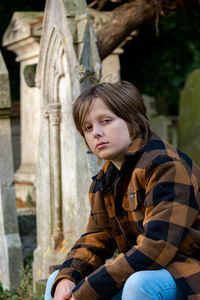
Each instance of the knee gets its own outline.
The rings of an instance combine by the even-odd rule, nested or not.
[[[59,271],[60,270],[57,270],[53,272],[49,277],[47,281],[48,286],[49,285],[53,285],[54,282],[57,275]]]
[[[136,300],[144,298],[144,294],[146,294],[146,291],[147,281],[144,275],[144,273],[142,270],[141,272],[137,272],[130,276],[125,283],[122,294],[122,300]]]
[[[57,275],[59,271],[57,270],[58,271],[54,271],[49,277],[47,281],[45,292],[45,300],[52,300],[53,298],[51,296],[51,289]]]

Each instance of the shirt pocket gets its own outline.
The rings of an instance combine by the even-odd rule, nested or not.
[[[123,198],[122,205],[123,209],[128,212],[134,211],[138,209],[138,197],[137,192],[131,192],[133,191],[125,193]]]
[[[127,225],[126,228],[129,232],[130,235],[132,235],[136,236],[144,232],[143,224],[144,216],[143,210],[141,207],[140,199],[139,194],[138,192],[128,192],[126,195],[125,193],[122,204],[125,214],[124,218],[125,217],[127,221]]]

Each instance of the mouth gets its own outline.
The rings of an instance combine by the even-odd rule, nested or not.
[[[101,142],[97,144],[96,147],[98,149],[100,149],[104,147],[109,143],[107,142]]]

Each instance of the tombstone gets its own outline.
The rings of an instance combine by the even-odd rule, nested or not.
[[[39,46],[41,31],[43,16],[43,12],[15,12],[7,29],[3,37],[3,46],[17,54],[16,61],[20,63],[20,107],[21,146],[21,163],[19,168],[15,174],[15,185],[17,201],[17,206],[20,207],[35,206],[35,171],[37,159],[38,146],[40,105],[39,102],[39,90],[34,85],[34,76],[40,48]]]
[[[177,146],[177,130],[175,124],[175,118],[159,114],[156,107],[156,99],[148,95],[143,95],[143,99],[147,110],[147,115],[149,119],[152,128],[155,133],[175,146]]]
[[[86,88],[101,78],[101,66],[96,45],[96,40],[85,0],[48,0],[46,3],[39,61],[37,69],[36,82],[40,90],[41,102],[40,129],[38,161],[36,187],[37,211],[37,248],[34,253],[33,273],[34,282],[49,277],[49,266],[63,261],[64,257],[76,239],[84,232],[89,213],[88,192],[91,179],[91,174],[94,170],[94,157],[91,153],[87,153],[87,149],[83,140],[75,128],[72,117],[72,105],[75,98]]]
[[[158,115],[150,119],[150,121],[152,128],[156,134],[157,134],[161,137],[169,142],[171,142],[170,140],[169,129],[172,124],[170,118],[166,116],[162,115]]]
[[[200,133],[199,135],[200,129],[200,70],[196,68],[189,76],[187,80],[184,88],[181,92],[180,98],[179,113],[178,135],[178,139],[179,147],[182,151],[189,155],[199,166],[200,164]]]
[[[38,149],[39,127],[40,106],[39,103],[39,90],[34,87],[35,71],[39,56],[41,32],[44,13],[42,12],[15,12],[12,17],[11,21],[3,37],[3,46],[17,54],[16,61],[20,63],[20,98],[21,120],[21,163],[19,168],[15,174],[15,183],[17,202],[17,207],[29,207],[35,205],[35,170],[36,166]],[[123,53],[123,49],[119,47],[112,51],[114,52],[102,61],[102,80],[112,82],[120,80],[120,64],[119,55]],[[90,8],[90,12],[92,16],[95,30],[99,30],[106,19],[110,18],[110,12],[99,12]]]
[[[20,277],[20,273],[23,269],[23,265],[21,243],[18,231],[18,227],[16,209],[16,203],[14,185],[13,186],[14,178],[13,169],[12,148],[11,141],[10,118],[10,106],[11,108],[8,73],[0,51],[0,246],[0,282],[2,282],[4,288],[9,289],[19,283]]]

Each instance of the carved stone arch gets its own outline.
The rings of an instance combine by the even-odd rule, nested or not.
[[[91,173],[88,154],[82,139],[76,130],[73,122],[72,111],[73,102],[83,89],[87,88],[91,84],[95,83],[100,73],[100,63],[96,46],[96,39],[89,27],[91,26],[85,0],[47,0],[42,34],[40,55],[36,77],[37,85],[40,89],[41,101],[41,114],[40,133],[37,175],[37,236],[38,244],[34,256],[33,272],[35,280],[47,278],[49,265],[62,262],[66,251],[72,246],[74,242],[84,231],[89,214],[88,195]],[[77,218],[80,213],[81,217]]]
[[[46,67],[45,68],[44,79],[43,77],[44,82],[43,97],[44,105],[52,104],[53,103],[58,102],[59,98],[58,91],[58,83],[61,77],[65,76],[66,70],[63,69],[61,58],[65,53],[60,34],[59,33],[55,28],[53,28],[48,44],[45,62]]]
[[[65,76],[68,70],[64,70],[63,61],[63,56],[65,56],[65,52],[59,32],[57,32],[55,28],[53,28],[48,44],[46,56],[46,66],[44,74],[44,79],[43,100],[46,107],[47,114],[48,118],[49,136],[50,164],[50,174],[51,196],[50,202],[51,204],[51,231],[52,237],[51,241],[52,245],[51,247],[55,250],[59,247],[63,240],[62,208],[62,195],[61,160],[61,138],[60,133],[62,104],[67,101],[61,97],[60,88],[60,83],[65,82]],[[69,67],[65,63],[66,68]]]

